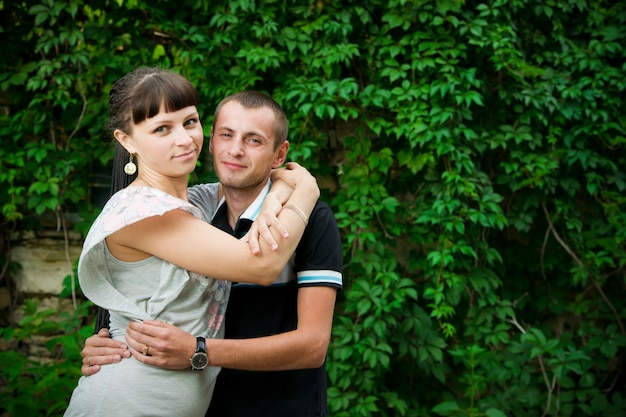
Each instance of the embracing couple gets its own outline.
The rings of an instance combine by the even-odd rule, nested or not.
[[[197,109],[198,93],[186,79],[170,71],[141,67],[119,80],[110,92],[110,129],[116,141],[116,165],[114,169],[114,193],[86,237],[78,269],[82,292],[99,307],[98,333],[87,340],[83,353],[82,374],[65,416],[283,416],[328,416],[325,358],[329,342],[337,290],[342,288],[341,242],[336,222],[328,205],[319,201],[319,187],[307,170],[290,161],[283,170],[289,148],[287,119],[281,107],[268,95],[248,90],[228,97],[217,105],[208,148],[220,183],[188,187],[188,176],[194,169],[205,139]]]

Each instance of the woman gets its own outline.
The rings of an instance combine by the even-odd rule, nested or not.
[[[124,330],[130,320],[161,319],[199,336],[222,337],[221,325],[229,290],[226,280],[268,285],[285,265],[296,247],[319,194],[315,179],[304,169],[295,164],[274,174],[273,187],[250,233],[250,244],[222,232],[203,221],[200,211],[187,201],[188,174],[195,168],[204,137],[196,107],[198,98],[195,88],[184,78],[171,72],[152,68],[143,68],[132,72],[117,82],[110,93],[110,127],[117,142],[129,158],[124,171],[130,176],[137,175],[130,185],[115,193],[107,203],[86,237],[78,268],[79,280],[84,294],[97,305],[111,312],[110,330],[113,338],[124,341]],[[152,416],[205,416],[218,368],[208,367],[201,371],[173,371],[149,366],[131,358],[102,369],[98,374],[80,379],[65,416],[147,415]],[[143,353],[150,354],[147,346]]]

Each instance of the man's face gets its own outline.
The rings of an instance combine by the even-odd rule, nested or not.
[[[264,186],[270,175],[271,169],[280,167],[284,161],[289,145],[287,141],[274,150],[275,140],[273,128],[275,120],[274,113],[268,107],[256,108],[245,108],[239,102],[231,101],[224,105],[214,123],[214,127],[209,148],[213,158],[213,162],[219,181],[223,186],[241,190],[257,191]]]

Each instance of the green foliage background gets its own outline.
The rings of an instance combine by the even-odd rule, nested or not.
[[[323,188],[323,198],[333,206],[344,239],[345,289],[338,303],[328,359],[331,416],[623,416],[626,411],[625,347],[626,287],[626,175],[624,171],[626,132],[626,4],[622,1],[550,0],[471,1],[453,0],[401,1],[189,0],[5,0],[0,2],[1,21],[0,88],[0,192],[3,284],[15,268],[8,256],[10,231],[44,228],[47,218],[65,223],[69,212],[82,214],[76,229],[85,231],[97,212],[99,183],[112,157],[105,133],[107,92],[115,80],[138,65],[170,67],[189,78],[200,91],[206,133],[218,100],[241,89],[264,90],[280,101],[290,117],[291,158],[310,168]],[[64,348],[67,361],[54,365],[61,382],[52,382],[18,360],[13,352],[2,352],[0,406],[14,415],[56,415],[62,408],[78,375],[78,352],[90,322],[83,310],[83,320],[74,320],[74,342],[55,341],[49,349]],[[26,340],[30,329],[41,329],[32,320],[0,329],[6,339]],[[212,180],[209,161],[204,160],[193,181]]]

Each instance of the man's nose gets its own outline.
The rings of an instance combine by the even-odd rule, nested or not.
[[[243,145],[243,141],[240,139],[236,139],[232,141],[231,140],[231,145],[229,149],[229,153],[233,155],[242,155],[244,151]]]

